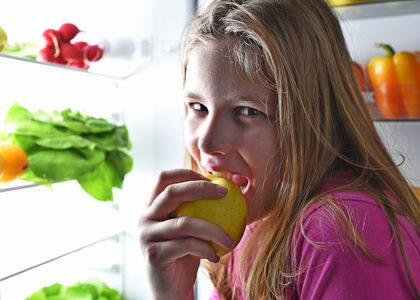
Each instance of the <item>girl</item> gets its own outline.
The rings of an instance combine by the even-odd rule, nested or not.
[[[193,288],[201,258],[207,259],[207,268],[216,287],[210,299],[420,299],[420,205],[378,136],[353,73],[352,64],[338,20],[324,0],[215,0],[205,11],[194,18],[186,35],[183,52],[184,97],[186,110],[185,139],[189,169],[162,171],[140,224],[140,242],[146,261],[152,295],[157,299],[194,299]],[[219,259],[206,241],[211,240],[226,248],[233,244],[232,239],[218,226],[207,221],[186,217],[173,220],[170,215],[181,202],[207,198],[217,198],[226,195],[225,188],[212,184],[199,173],[211,173],[229,178],[242,188],[248,207],[247,230],[239,246],[229,254]]]

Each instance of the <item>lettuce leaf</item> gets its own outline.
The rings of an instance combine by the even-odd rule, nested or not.
[[[13,44],[6,44],[6,46],[3,50],[2,52],[6,54],[11,55],[18,57],[23,58],[34,60],[36,60],[37,55],[39,51],[41,48],[37,43],[31,42],[17,42]]]
[[[131,171],[134,162],[128,153],[131,148],[128,131],[125,125],[118,126],[102,118],[95,118],[80,111],[74,112],[70,109],[59,111],[46,112],[41,110],[32,113],[25,108],[16,103],[10,107],[5,116],[2,128],[2,139],[16,144],[22,147],[28,155],[29,166],[20,179],[45,185],[52,189],[52,183],[70,180],[77,180],[82,188],[95,199],[104,201],[113,200],[112,188],[117,188],[121,189],[125,175]]]
[[[90,279],[83,283],[79,282],[71,286],[66,286],[59,283],[56,283],[50,286],[44,287],[37,291],[25,299],[28,300],[126,300],[118,291],[109,287],[103,282],[96,279]]]

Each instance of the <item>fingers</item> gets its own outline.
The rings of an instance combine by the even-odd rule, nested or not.
[[[229,237],[220,226],[204,220],[186,217],[165,220],[164,222],[158,222],[152,221],[146,224],[140,234],[140,243],[149,261],[153,264],[162,264],[162,262],[170,262],[186,256],[190,254],[201,258],[205,258],[213,262],[217,262],[219,258],[207,241],[212,240],[224,247],[230,247]]]
[[[196,274],[200,264],[200,257],[215,263],[220,260],[208,241],[212,241],[226,248],[230,248],[234,243],[227,233],[218,225],[202,219],[188,217],[170,218],[171,213],[183,202],[197,200],[203,198],[220,198],[227,194],[227,188],[212,184],[209,179],[195,172],[185,169],[180,169],[161,172],[148,205],[139,221],[140,237],[140,245],[147,264],[147,271],[154,295],[166,300],[168,295],[173,299],[187,299],[191,292],[196,278]]]
[[[216,262],[220,259],[207,241],[211,241],[225,248],[229,248],[233,246],[234,242],[230,236],[218,225],[205,220],[190,217],[170,218],[170,214],[183,202],[188,201],[192,201],[204,198],[219,198],[227,195],[227,188],[216,184],[211,183],[209,179],[195,172],[185,169],[179,169],[162,172],[159,177],[158,182],[152,194],[152,199],[149,205],[139,222],[140,230],[140,242],[143,250],[149,261],[156,265],[165,265],[166,263],[173,262],[190,254],[198,257],[205,258],[212,262]]]
[[[167,186],[178,183],[186,181],[201,180],[205,180],[210,181],[209,179],[202,175],[191,170],[187,169],[177,169],[171,170],[162,171],[159,176],[157,184],[151,196],[150,205],[158,195],[163,192],[163,191]]]
[[[183,258],[189,259],[187,257],[191,255],[191,259],[199,260],[200,258],[204,258],[210,261],[210,262],[217,263],[220,259],[215,253],[211,246],[207,243],[201,240],[192,238],[184,238],[179,240],[170,240],[164,241],[157,243],[152,244],[148,247],[144,253],[148,261],[153,265],[157,265],[163,262],[172,262],[178,259]]]
[[[163,222],[157,222],[148,228],[148,237],[144,238],[150,242],[161,241],[165,240],[176,239],[187,237],[197,238],[206,241],[212,241],[225,248],[229,248],[233,246],[234,242],[232,238],[218,225],[208,221],[196,218],[186,217],[182,217],[178,218],[170,219]]]
[[[212,183],[206,178],[200,174],[188,172],[169,173],[169,170],[167,174],[161,175],[160,180],[155,192],[162,190],[151,203],[148,212],[149,218],[156,221],[161,221],[166,220],[169,216],[182,202],[198,200],[204,198],[221,198],[227,194],[227,188]]]
[[[144,245],[144,251],[151,262],[161,263],[164,261],[172,261],[190,254],[198,257],[207,259],[212,262],[218,262],[219,258],[208,242],[211,241],[225,248],[229,248],[233,246],[234,240],[218,225],[208,221],[200,219],[188,217],[183,217],[166,220],[162,222],[150,221],[143,226],[140,237],[141,245]]]

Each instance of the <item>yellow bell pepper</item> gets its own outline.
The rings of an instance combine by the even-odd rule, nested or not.
[[[330,0],[328,1],[331,5],[336,6],[349,5],[353,4],[357,4],[371,2],[375,0]]]
[[[373,87],[375,99],[379,110],[384,117],[392,119],[408,118],[415,119],[420,117],[420,55],[404,51],[396,53],[391,46],[378,43],[377,46],[383,48],[387,51],[387,55],[375,57],[368,61],[367,66],[367,70],[368,76]]]

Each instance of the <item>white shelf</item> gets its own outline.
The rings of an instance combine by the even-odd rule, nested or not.
[[[420,119],[400,118],[402,119],[388,119],[382,116],[377,105],[375,101],[373,92],[366,92],[364,93],[363,93],[365,101],[367,105],[371,115],[374,122],[420,122]]]
[[[352,5],[340,6],[335,7],[335,9],[342,18],[346,20],[359,19],[381,17],[393,16],[411,14],[420,13],[420,0],[398,0],[394,1],[382,1]]]
[[[136,74],[146,67],[150,61],[150,58],[119,58],[105,57],[98,61],[91,64],[88,70],[73,68],[58,64],[42,62],[37,61],[32,59],[22,58],[8,54],[2,53],[0,51],[0,58],[21,61],[27,64],[37,64],[43,66],[65,70],[69,72],[78,72],[82,74],[88,74],[107,77],[116,80],[124,80]]]
[[[115,236],[123,232],[123,228],[119,213],[114,207],[115,203],[97,201],[92,198],[81,189],[77,182],[70,181],[54,185],[53,192],[43,186],[32,186],[25,184],[20,185],[21,189],[17,190],[19,183],[2,188],[0,202],[0,239],[2,246],[0,250],[0,282],[7,279],[74,252]]]

